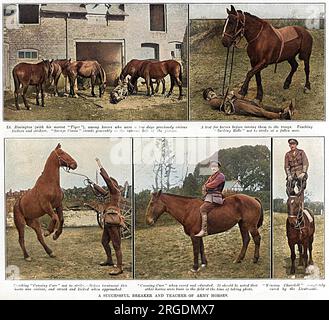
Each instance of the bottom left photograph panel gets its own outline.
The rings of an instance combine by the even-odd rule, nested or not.
[[[128,138],[104,138],[48,139],[5,139],[5,185],[6,241],[6,279],[27,279],[31,280],[52,279],[133,279],[132,232],[132,141]]]

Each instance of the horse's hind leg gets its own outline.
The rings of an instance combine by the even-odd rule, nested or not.
[[[253,262],[256,263],[258,262],[260,254],[259,253],[260,249],[261,237],[257,228],[256,227],[252,229],[251,228],[250,232],[252,236],[255,246],[255,248]]]
[[[96,77],[97,76],[93,75],[91,77],[91,87],[92,87],[91,91],[91,95],[94,97],[96,97],[96,95],[94,91],[95,87]]]
[[[44,95],[43,84],[40,84],[39,86],[41,94],[41,103],[42,107],[45,107],[44,99]]]
[[[43,247],[47,254],[51,257],[55,257],[55,255],[52,251],[46,244],[42,235],[42,233],[40,223],[38,220],[39,219],[27,219],[27,225],[31,227],[35,232],[38,240]]]
[[[304,267],[307,268],[308,264],[308,241],[305,240],[303,244],[303,253]]]
[[[291,70],[284,83],[283,89],[287,89],[289,88],[292,81],[292,78],[294,74],[297,70],[298,66],[298,64],[295,57],[294,57],[288,60],[289,65],[290,63],[291,69]]]
[[[191,270],[193,272],[198,272],[199,268],[199,260],[198,262],[200,251],[200,238],[195,237],[191,237],[193,248],[194,262],[193,266]]]
[[[59,220],[58,216],[53,210],[50,206],[46,212],[51,218],[51,220],[46,231],[44,232],[44,236],[48,236],[54,232],[55,228],[58,228],[59,224]]]
[[[296,257],[295,250],[295,243],[291,241],[288,241],[289,247],[290,247],[291,257],[291,263],[290,274],[295,274],[295,261]]]
[[[243,245],[242,248],[238,257],[234,262],[235,263],[239,263],[244,259],[247,248],[250,241],[250,237],[249,234],[248,229],[245,225],[244,222],[240,221],[239,224],[240,231],[242,238]]]
[[[24,104],[27,110],[31,110],[31,109],[28,104],[26,97],[26,94],[28,89],[28,85],[24,86],[23,89],[22,96]]]
[[[15,205],[14,210],[14,222],[16,227],[18,231],[19,237],[19,243],[21,248],[23,252],[24,258],[27,261],[31,261],[31,258],[27,252],[25,245],[24,234],[26,222],[25,219],[17,205]]]
[[[175,80],[174,79],[174,78],[171,74],[170,76],[171,84],[169,92],[167,93],[166,97],[168,97],[172,94]]]
[[[256,97],[257,103],[262,101],[263,97],[263,89],[262,85],[261,72],[258,72],[255,74],[257,86],[257,93]]]
[[[59,227],[53,236],[53,239],[56,240],[58,239],[62,232],[64,222],[63,213],[63,209],[61,205],[60,207],[56,208],[56,210],[59,220]]]
[[[36,85],[36,104],[38,107],[40,103],[39,102],[39,91],[40,93],[39,89],[39,85]]]
[[[203,240],[204,239],[200,238],[200,248],[201,262],[201,264],[202,262],[201,267],[206,267],[207,265],[207,260],[205,255],[204,244]]]
[[[162,84],[162,95],[165,95],[166,90],[165,79],[164,78],[161,80]]]
[[[304,89],[304,93],[306,93],[311,90],[311,86],[310,84],[309,77],[310,71],[309,58],[305,60],[304,61],[304,67],[306,78],[305,86]]]

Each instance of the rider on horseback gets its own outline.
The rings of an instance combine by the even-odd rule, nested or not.
[[[286,176],[287,184],[286,182],[287,193],[290,195],[294,195],[295,193],[294,189],[297,184],[298,190],[305,190],[306,186],[306,182],[308,177],[307,172],[309,165],[308,159],[304,151],[297,148],[298,142],[296,139],[289,139],[288,142],[290,149],[290,151],[286,153],[285,158],[285,164],[284,166],[287,177]]]
[[[210,211],[218,206],[223,204],[222,191],[224,187],[225,183],[225,178],[224,174],[220,171],[221,163],[217,161],[210,161],[210,168],[213,173],[207,180],[203,186],[202,189],[204,196],[204,202],[200,208],[200,212],[202,220],[201,225],[201,231],[194,237],[202,237],[208,235],[207,228],[207,216]]]

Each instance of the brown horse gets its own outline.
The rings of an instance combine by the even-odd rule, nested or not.
[[[129,82],[128,80],[128,89],[131,94],[135,93],[134,92],[138,93],[138,87],[137,82],[138,78],[142,76],[141,73],[141,69],[143,64],[147,62],[156,62],[154,61],[148,60],[144,60],[132,59],[132,60],[128,62],[124,68],[123,68],[119,78],[122,82],[125,80],[128,75],[132,77],[131,78]],[[156,80],[157,86],[155,90],[156,94],[157,93],[159,89],[160,81],[162,82],[163,89],[161,94],[165,94],[166,87],[165,86],[165,80],[164,78],[160,80]],[[153,94],[154,94],[153,84],[151,80],[152,95]]]
[[[169,73],[171,81],[171,86],[167,96],[168,98],[172,93],[175,82],[179,88],[179,95],[178,99],[181,100],[182,98],[182,68],[179,62],[172,60],[164,60],[166,61],[152,62],[146,62],[142,64],[140,72],[140,76],[145,79],[146,84],[147,88],[147,96],[151,96],[150,90],[150,86],[153,91],[152,83],[151,79],[160,80],[167,76]]]
[[[312,248],[314,236],[315,228],[314,215],[307,209],[303,210],[303,206],[302,197],[298,194],[296,195],[290,195],[287,201],[288,213],[288,217],[286,223],[286,232],[291,253],[291,263],[290,274],[295,274],[295,261],[296,257],[295,250],[295,245],[297,244],[299,252],[299,265],[306,267],[313,264],[312,255]],[[307,249],[309,252],[309,261],[308,256]],[[308,210],[308,214],[304,213]]]
[[[100,64],[96,61],[90,61],[84,60],[86,61],[77,61],[73,62],[67,67],[67,71],[70,82],[70,95],[73,97],[77,97],[74,87],[76,80],[78,76],[85,78],[91,78],[91,86],[92,88],[91,93],[93,97],[96,97],[94,90],[95,85],[98,84],[99,86],[99,97],[102,97],[105,91],[106,85],[106,74],[104,70]]]
[[[255,248],[253,260],[256,264],[259,258],[259,253],[261,238],[258,229],[263,224],[263,209],[260,201],[256,198],[241,194],[235,194],[225,198],[224,205],[215,209],[208,214],[208,235],[224,232],[228,230],[238,223],[243,241],[243,245],[240,253],[235,262],[240,263],[244,258],[250,239],[249,232],[252,236],[255,244]],[[190,236],[193,244],[194,262],[192,270],[194,272],[198,271],[199,267],[199,253],[201,257],[202,268],[207,265],[207,261],[204,250],[203,238],[193,236],[200,231],[201,219],[199,209],[203,202],[201,199],[164,193],[160,192],[153,193],[146,212],[146,221],[149,225],[153,225],[164,212],[167,212],[183,225],[185,233]]]
[[[67,78],[68,76],[67,69],[71,62],[71,59],[58,59],[53,61],[54,68],[53,69],[52,76],[54,81],[55,91],[55,96],[57,96],[59,95],[58,90],[58,83],[61,75],[63,75],[65,79],[66,83],[68,83],[68,79]],[[69,93],[67,91],[67,85],[65,88],[65,93]]]
[[[51,75],[53,71],[53,60],[43,60],[36,64],[24,63],[20,63],[14,67],[12,72],[14,81],[15,89],[14,93],[15,97],[15,103],[17,110],[21,110],[20,109],[18,101],[19,92],[22,85],[22,96],[24,104],[27,110],[32,110],[28,104],[26,99],[26,95],[29,85],[36,85],[36,104],[39,105],[39,92],[41,92],[41,99],[42,107],[44,107],[44,90],[43,86],[48,79]]]
[[[32,261],[25,247],[24,236],[24,230],[26,224],[32,228],[36,233],[38,239],[48,255],[51,257],[55,256],[51,249],[47,246],[42,235],[41,227],[38,218],[46,214],[52,217],[48,227],[43,236],[47,236],[55,232],[52,239],[57,240],[61,233],[64,221],[62,203],[63,197],[63,193],[60,186],[60,178],[59,167],[65,167],[74,170],[77,168],[77,163],[72,157],[61,149],[61,145],[59,144],[51,153],[46,162],[43,172],[36,182],[34,187],[26,192],[14,205],[14,221],[19,234],[19,243],[23,252],[25,261]]]
[[[247,74],[239,93],[243,98],[247,93],[250,80],[255,74],[257,85],[257,94],[256,99],[261,101],[263,97],[263,92],[261,76],[261,71],[269,65],[287,61],[291,67],[291,71],[285,80],[283,88],[288,89],[291,83],[292,78],[298,67],[296,57],[299,53],[299,59],[304,61],[306,80],[304,88],[304,93],[311,89],[309,78],[310,69],[309,62],[312,50],[312,46],[313,40],[311,34],[304,28],[300,26],[292,26],[276,29],[269,23],[255,16],[240,10],[236,11],[232,5],[230,10],[227,9],[228,16],[225,23],[222,36],[222,44],[227,48],[238,43],[244,35],[248,43],[247,52],[252,68]]]

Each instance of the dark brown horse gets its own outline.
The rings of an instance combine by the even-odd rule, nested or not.
[[[236,194],[225,198],[224,205],[215,209],[208,214],[208,235],[224,232],[228,230],[238,223],[243,241],[243,245],[240,254],[234,263],[240,263],[244,258],[250,239],[249,232],[252,236],[255,244],[254,259],[254,263],[258,262],[261,238],[258,229],[263,223],[263,209],[260,201],[256,198],[241,194]],[[199,209],[203,202],[201,199],[164,193],[160,191],[152,194],[146,213],[146,221],[149,225],[153,225],[164,212],[167,212],[183,225],[185,233],[190,236],[193,244],[194,262],[192,271],[196,272],[199,268],[199,255],[201,255],[202,268],[207,265],[207,261],[204,250],[203,238],[193,236],[200,231],[201,219]]]
[[[153,91],[152,83],[151,79],[160,80],[164,78],[169,74],[171,81],[171,86],[169,91],[167,95],[168,97],[172,94],[173,88],[176,83],[179,88],[179,95],[178,99],[181,100],[182,98],[182,68],[179,62],[172,60],[164,60],[166,61],[152,62],[146,62],[142,64],[140,72],[140,76],[145,79],[146,84],[147,88],[147,96],[151,96],[150,87]]]
[[[255,16],[240,10],[236,11],[232,5],[230,10],[227,9],[228,16],[225,23],[222,36],[222,44],[227,48],[238,43],[244,35],[248,43],[247,50],[252,69],[247,74],[244,82],[239,92],[240,95],[244,97],[247,93],[250,80],[255,74],[257,85],[257,94],[256,99],[261,101],[263,97],[263,92],[261,76],[261,71],[269,65],[287,61],[291,67],[291,71],[285,80],[283,88],[288,89],[291,83],[293,75],[299,67],[295,57],[299,54],[299,59],[304,61],[306,80],[304,88],[304,93],[311,89],[309,78],[310,68],[309,63],[312,50],[312,44],[313,40],[311,35],[304,27],[298,26],[292,26],[276,29],[269,23]]]
[[[36,85],[36,104],[39,105],[39,92],[41,92],[41,103],[44,108],[44,90],[43,86],[48,79],[51,75],[53,71],[53,60],[44,60],[36,64],[24,63],[20,63],[14,67],[12,72],[14,81],[15,89],[14,93],[15,97],[15,104],[18,111],[20,109],[18,101],[20,90],[22,90],[22,96],[24,104],[27,110],[32,110],[28,104],[26,99],[26,95],[29,85]]]
[[[135,92],[138,93],[138,87],[137,82],[138,78],[142,76],[141,73],[142,65],[147,62],[155,62],[157,61],[148,60],[144,60],[132,59],[132,60],[128,62],[124,68],[123,68],[121,73],[119,79],[123,82],[126,78],[128,75],[132,78],[128,81],[128,87],[129,91],[131,94]],[[162,82],[162,94],[165,94],[166,87],[165,86],[165,80],[164,78],[160,80],[156,80],[157,86],[155,90],[156,94],[157,93],[159,89],[160,81]],[[153,84],[151,80],[152,95],[153,94],[154,94]]]
[[[290,274],[295,274],[295,261],[296,257],[295,250],[295,245],[297,244],[299,252],[299,265],[306,267],[313,264],[312,255],[312,248],[314,236],[315,228],[314,215],[307,209],[303,210],[303,206],[302,197],[298,194],[296,195],[290,195],[287,201],[288,213],[288,217],[286,223],[286,231],[289,245],[291,253],[291,263]],[[309,252],[309,261],[308,258],[308,254],[307,249]],[[304,212],[307,211],[308,213]]]
[[[55,232],[52,239],[57,240],[61,233],[64,221],[62,203],[63,197],[63,193],[60,186],[60,177],[59,168],[63,167],[74,170],[77,168],[77,163],[72,157],[61,149],[61,145],[59,144],[51,153],[47,160],[43,171],[33,188],[27,191],[14,205],[14,221],[19,234],[19,243],[23,251],[25,261],[32,261],[25,247],[24,236],[24,230],[26,224],[32,228],[36,233],[38,239],[48,255],[51,257],[55,256],[51,249],[45,243],[42,233],[40,223],[38,219],[47,213],[51,218],[48,228],[43,235],[47,236]]]
[[[68,76],[67,69],[71,62],[71,59],[58,59],[53,61],[54,68],[53,69],[52,75],[54,83],[55,89],[55,96],[58,96],[58,83],[61,75],[63,75],[65,79],[66,84],[68,84],[68,80],[67,78]],[[64,90],[66,94],[67,92],[68,94],[67,86],[66,86]]]
[[[75,84],[78,76],[85,78],[91,78],[91,86],[92,88],[91,93],[93,97],[96,97],[94,90],[95,85],[98,84],[99,86],[99,97],[102,97],[105,91],[106,85],[106,74],[104,70],[100,64],[96,61],[90,61],[84,60],[86,61],[77,61],[73,62],[67,67],[67,71],[70,82],[70,95],[73,97],[77,97],[77,94],[74,89]]]

